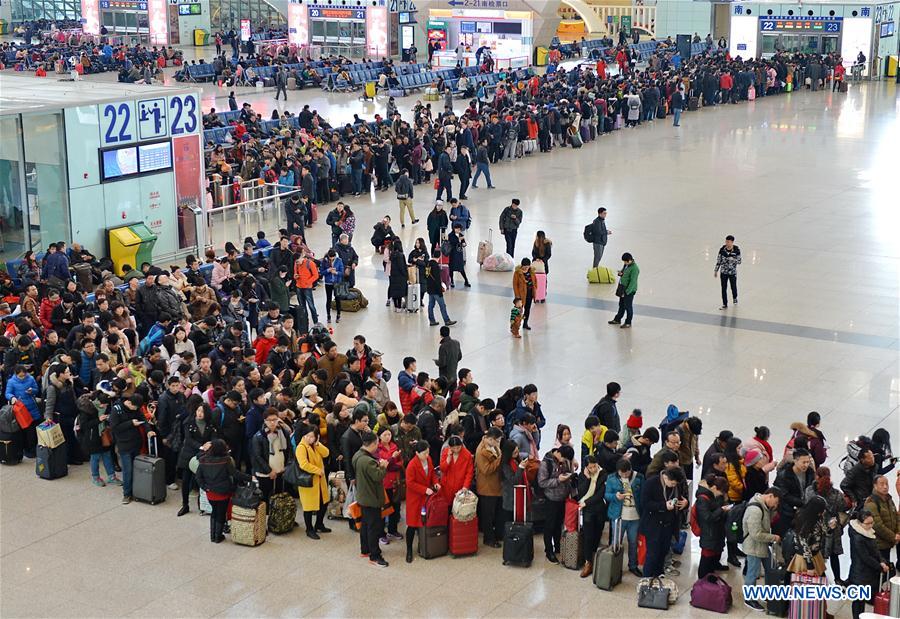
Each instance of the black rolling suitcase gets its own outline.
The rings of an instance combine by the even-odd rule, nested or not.
[[[53,480],[68,475],[67,453],[65,442],[54,448],[50,448],[43,445],[38,445],[36,449],[36,458],[35,462],[36,474],[43,479]]]
[[[764,566],[765,572],[765,585],[783,585],[788,584],[788,579],[786,567],[777,565],[774,555],[774,548],[770,549],[771,557],[770,563]],[[788,614],[789,604],[789,600],[766,600],[765,605],[767,615],[779,617],[786,617]]]
[[[167,493],[167,488],[165,480],[165,461],[158,456],[157,445],[157,436],[148,440],[150,454],[137,456],[134,460],[133,469],[133,498],[140,501],[150,503],[151,505],[165,501]]]
[[[0,432],[0,463],[7,465],[12,465],[20,463],[23,457],[22,435],[21,432],[13,433]]]
[[[514,485],[514,492],[513,521],[505,523],[503,546],[503,564],[530,567],[534,558],[534,524],[528,521],[528,506],[527,485]]]

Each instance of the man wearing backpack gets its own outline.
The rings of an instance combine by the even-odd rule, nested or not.
[[[746,563],[746,572],[744,576],[744,586],[755,585],[761,566],[768,562],[770,544],[781,543],[781,536],[771,532],[771,518],[784,494],[782,489],[777,487],[771,487],[761,494],[757,494],[748,501],[743,509],[742,524],[742,551],[747,554]],[[759,612],[765,609],[756,600],[745,600],[745,606]],[[737,512],[741,506],[735,506],[731,512]]]
[[[593,261],[592,268],[596,268],[600,262],[606,246],[608,237],[612,232],[607,229],[605,222],[607,211],[603,206],[598,209],[598,215],[589,226],[585,228],[584,237],[586,241],[592,243],[593,249]]]

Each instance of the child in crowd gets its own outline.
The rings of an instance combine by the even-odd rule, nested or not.
[[[510,316],[510,329],[514,338],[521,338],[520,329],[523,318],[523,303],[521,298],[516,297],[513,302],[513,307]]]

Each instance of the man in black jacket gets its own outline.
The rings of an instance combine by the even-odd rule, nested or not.
[[[354,409],[351,424],[341,437],[341,454],[343,458],[343,465],[345,473],[345,478],[348,484],[356,479],[354,468],[352,463],[353,457],[362,445],[362,435],[368,431],[369,416],[365,410],[359,409]]]
[[[876,474],[875,458],[870,448],[863,448],[859,453],[858,461],[846,475],[840,485],[841,490],[852,499],[857,507],[861,507],[872,493],[874,485],[874,478]]]
[[[355,271],[359,262],[359,258],[357,252],[351,245],[349,237],[346,233],[342,233],[339,237],[339,241],[334,247],[337,254],[343,263],[344,267],[344,271],[343,276],[345,281],[347,281],[350,287],[355,287]]]
[[[593,228],[592,233],[593,259],[593,268],[597,267],[601,260],[608,240],[608,236],[611,232],[606,228],[605,220],[607,213],[607,208],[600,207],[598,210],[598,215],[591,224]]]
[[[793,460],[781,468],[776,475],[774,486],[781,488],[785,492],[780,502],[780,518],[772,531],[782,536],[791,528],[796,511],[804,505],[806,489],[815,483],[815,474],[812,468],[812,455],[805,449],[795,449],[792,454]]]
[[[140,410],[145,401],[138,393],[127,398],[119,401],[112,406],[109,422],[115,441],[120,466],[122,470],[123,495],[122,504],[128,504],[132,501],[133,485],[133,473],[134,459],[139,455],[143,440],[141,433],[138,428],[146,422]],[[155,432],[149,430],[147,434],[148,438],[155,436]]]
[[[446,189],[446,198],[448,202],[453,199],[452,189],[453,165],[450,154],[452,149],[449,143],[440,155],[438,159],[437,171],[439,184],[437,189],[436,200],[440,200],[443,193]]]
[[[443,296],[444,291],[443,284],[441,280],[439,260],[440,256],[440,251],[436,249],[432,251],[432,259],[427,263],[425,275],[426,291],[429,297],[428,306],[428,314],[430,326],[437,326],[439,323],[435,320],[434,311],[435,303],[439,306],[445,326],[453,326],[457,321],[451,320],[448,314]]]
[[[185,414],[185,397],[182,391],[181,379],[174,375],[169,377],[166,390],[161,394],[157,402],[156,413],[156,425],[160,436],[164,437],[159,446],[160,452],[159,456],[164,459],[166,471],[166,482],[171,490],[177,490],[175,483],[177,458],[178,454],[172,451],[169,437],[173,434],[173,430],[179,422],[180,417]]]
[[[221,437],[228,443],[231,454],[238,466],[242,462],[243,454],[244,432],[243,428],[244,414],[240,406],[242,399],[238,392],[233,390],[226,393],[213,411],[213,422],[218,429]]]
[[[606,394],[592,409],[591,414],[595,416],[599,419],[601,424],[614,431],[618,434],[621,430],[621,423],[616,403],[620,395],[621,387],[618,382],[609,382],[606,387]]]

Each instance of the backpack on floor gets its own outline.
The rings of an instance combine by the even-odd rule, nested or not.
[[[293,529],[297,513],[297,501],[287,493],[279,493],[271,496],[269,502],[270,512],[268,516],[268,531],[275,534],[282,534],[290,532]]]

